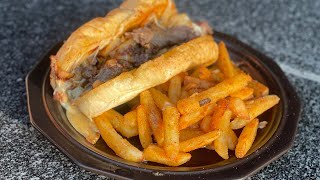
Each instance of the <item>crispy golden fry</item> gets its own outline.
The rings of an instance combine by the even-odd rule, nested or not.
[[[152,142],[152,135],[150,126],[148,122],[148,118],[146,110],[144,106],[143,105],[139,105],[137,108],[136,112],[137,114],[137,119],[139,135],[140,142],[143,148],[147,148]]]
[[[203,101],[210,102],[208,103],[213,103],[221,99],[226,97],[232,93],[233,93],[241,89],[246,86],[249,81],[251,81],[251,77],[248,75],[240,73],[240,74],[229,79],[225,80],[222,82],[213,87],[209,88],[209,89],[198,94],[178,101],[177,106],[181,114],[187,114],[191,112],[198,111],[201,107]]]
[[[144,151],[143,153],[145,160],[154,162],[167,165],[170,166],[177,166],[181,165],[185,163],[191,159],[191,154],[187,153],[184,153],[180,152],[175,159],[172,159],[168,157],[163,149],[155,145],[149,145]]]
[[[215,140],[214,141],[212,145],[214,150],[216,151],[218,155],[224,159],[228,159],[229,158],[228,151],[228,143],[225,132],[223,131],[222,131],[219,137]]]
[[[213,142],[213,146],[215,150],[223,159],[227,159],[229,158],[228,151],[228,145],[227,130],[229,129],[230,121],[232,114],[232,112],[228,109],[227,109],[229,104],[228,100],[224,99],[219,101],[218,102],[214,112],[212,116],[211,129],[215,130],[219,129],[222,131],[220,136]]]
[[[230,121],[232,114],[232,112],[228,109],[229,103],[226,99],[221,99],[223,100],[218,101],[217,106],[215,106],[213,116],[212,114],[211,126],[211,130],[214,130],[219,129],[224,131],[228,129],[230,125]]]
[[[230,97],[229,99],[228,97],[229,103],[229,108],[232,112],[234,117],[242,119],[246,119],[247,120],[249,119],[249,115],[245,104],[240,98]]]
[[[179,129],[181,130],[186,128],[194,124],[202,119],[206,116],[212,114],[215,104],[209,104],[209,105],[201,107],[200,110],[186,114],[180,117],[179,124]]]
[[[235,150],[238,140],[238,138],[233,130],[229,127],[225,132],[226,132],[226,136],[228,144],[228,149],[233,150]]]
[[[220,136],[221,132],[220,130],[215,130],[210,132],[209,132],[205,134],[198,136],[182,142],[180,142],[180,151],[183,152],[189,152],[196,149],[202,148],[211,143]]]
[[[176,108],[174,107],[166,107],[164,111],[163,112],[164,134],[164,142],[163,146],[166,153],[168,157],[172,159],[176,158],[179,152],[179,122],[180,114]]]
[[[242,89],[235,92],[231,94],[230,93],[230,97],[236,97],[241,99],[242,100],[247,100],[253,98],[253,94],[254,90],[252,88],[246,87]]]
[[[210,132],[211,128],[211,125],[212,117],[208,115],[209,116],[206,116],[201,120],[200,125],[200,129],[205,132],[208,133],[206,132]]]
[[[255,119],[245,126],[240,135],[238,141],[237,146],[236,144],[235,154],[237,158],[243,158],[251,147],[255,139],[257,132],[259,121],[258,119]]]
[[[209,71],[210,69],[212,73],[211,75],[214,82],[219,82],[223,81],[225,77],[223,73],[222,74],[221,70],[214,66],[215,67],[210,68]]]
[[[184,88],[186,87],[182,87],[181,90],[181,94],[180,99],[183,99],[188,97],[189,95],[188,91]]]
[[[156,141],[160,146],[162,146],[164,139],[163,127],[163,123],[161,117],[161,113],[157,107],[154,101],[150,92],[150,91],[147,90],[140,93],[140,101],[141,103],[146,109],[148,117],[148,121],[151,128]]]
[[[184,85],[187,91],[188,90],[195,88],[206,89],[207,89],[215,85],[214,84],[214,83],[207,80],[197,78],[189,76],[185,76],[184,81]]]
[[[229,54],[225,45],[224,42],[220,42],[218,46],[219,48],[219,56],[217,61],[217,65],[221,71],[222,71],[226,78],[230,78],[234,76],[236,72],[235,71],[234,66],[229,56]]]
[[[175,76],[170,80],[170,81],[168,93],[168,96],[172,103],[176,104],[176,102],[180,99],[181,93],[181,91],[182,77],[179,75]]]
[[[165,108],[165,107],[169,106],[173,106],[173,105],[168,97],[160,91],[156,89],[152,88],[151,87],[150,91],[152,95],[154,101],[156,105],[159,109],[163,111]]]
[[[243,127],[247,124],[252,120],[266,111],[271,108],[275,105],[278,104],[279,100],[280,100],[278,96],[274,95],[267,95],[254,100],[249,104],[246,104],[247,109],[250,119],[248,120],[237,118],[236,118],[230,123],[230,127],[233,129],[239,129]]]
[[[122,115],[116,111],[112,109],[105,112],[101,115],[99,116],[102,118],[109,119],[110,122],[115,129],[124,136],[128,138],[138,135],[137,126],[132,127],[130,126],[125,125],[125,121],[123,115]]]
[[[254,91],[254,95],[256,98],[268,95],[269,93],[269,88],[263,84],[255,80],[252,80],[252,81],[248,83],[248,87],[252,88]]]
[[[136,130],[137,131],[138,131],[137,122],[137,115],[136,117],[137,113],[136,110],[133,110],[127,113],[122,117],[124,117],[124,121],[123,125],[127,127],[129,127]]]
[[[179,140],[180,142],[185,141],[192,138],[205,134],[204,133],[202,130],[198,129],[190,129],[189,128],[181,130],[179,136]]]
[[[212,74],[210,70],[206,67],[204,66],[200,66],[198,69],[198,77],[203,80],[211,81],[213,80],[212,78]]]
[[[102,137],[109,147],[120,157],[127,160],[135,162],[142,162],[143,160],[143,153],[135,147],[129,143],[126,139],[122,138],[115,130],[112,126],[109,119],[104,116],[99,116],[95,118],[94,119],[94,120],[100,132]]]

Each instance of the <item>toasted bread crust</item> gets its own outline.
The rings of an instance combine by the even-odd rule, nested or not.
[[[110,109],[126,102],[137,96],[141,92],[145,90],[168,81],[171,78],[179,73],[200,65],[212,63],[218,58],[218,50],[217,45],[213,40],[212,36],[202,36],[176,47],[157,58],[149,61],[143,64],[137,69],[127,72],[121,74],[115,78],[110,80],[86,93],[81,96],[75,101],[75,105],[88,117],[95,117]]]
[[[121,36],[124,32],[137,27],[147,19],[150,15],[154,15],[159,18],[164,12],[168,5],[172,4],[171,0],[127,0],[121,4],[119,8],[113,10],[104,17],[98,17],[86,23],[76,30],[71,35],[59,50],[56,55],[51,57],[52,63],[54,65],[53,70],[54,78],[65,79],[72,77],[72,71],[90,55],[106,46],[115,38]],[[173,12],[175,9],[173,5]]]

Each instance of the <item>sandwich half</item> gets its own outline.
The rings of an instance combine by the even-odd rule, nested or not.
[[[121,4],[119,8],[113,10],[104,17],[96,18],[86,23],[72,33],[57,53],[51,56],[51,68],[50,81],[54,91],[54,98],[59,101],[66,110],[66,115],[73,127],[91,143],[95,143],[99,137],[99,132],[91,119],[107,111],[132,99],[145,90],[163,83],[180,73],[200,65],[210,65],[218,59],[218,48],[212,37],[212,29],[205,23],[193,23],[186,14],[178,13],[173,0],[127,0]]]

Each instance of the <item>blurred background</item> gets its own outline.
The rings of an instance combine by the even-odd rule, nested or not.
[[[1,79],[0,84],[0,179],[14,178],[31,179],[74,179],[104,179],[106,178],[81,169],[74,164],[61,153],[47,140],[31,126],[27,111],[24,79],[27,74],[38,61],[40,57],[54,45],[66,39],[75,29],[94,17],[103,16],[109,11],[120,4],[121,0],[80,0],[76,1],[54,0],[30,0],[26,1],[16,0],[0,0],[0,75]],[[276,179],[315,179],[320,177],[320,141],[319,137],[320,125],[320,99],[320,47],[320,0],[302,0],[298,1],[284,0],[218,0],[214,1],[210,0],[193,1],[189,0],[176,0],[177,6],[180,11],[188,13],[194,20],[208,20],[215,30],[234,36],[275,60],[283,69],[296,89],[302,101],[303,107],[302,114],[293,148],[286,154],[257,173],[251,179],[271,178]]]

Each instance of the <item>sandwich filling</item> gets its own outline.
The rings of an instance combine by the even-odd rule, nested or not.
[[[89,57],[78,67],[74,71],[74,76],[70,79],[71,85],[68,91],[68,95],[71,100],[75,99],[84,93],[117,76],[124,72],[129,71],[138,67],[149,60],[153,59],[168,51],[169,49],[203,35],[212,33],[211,28],[205,23],[193,24],[192,27],[184,25],[175,26],[167,28],[160,26],[157,22],[152,22],[143,27],[138,28],[126,33],[120,38],[114,40],[111,44],[113,48],[109,48],[107,55],[102,55],[98,52]]]

